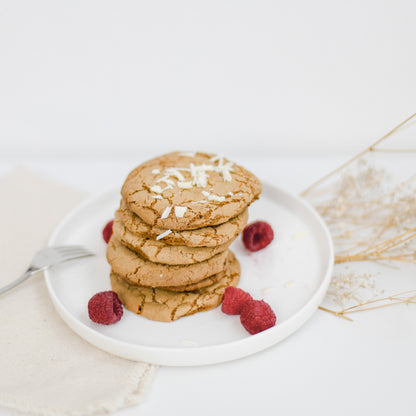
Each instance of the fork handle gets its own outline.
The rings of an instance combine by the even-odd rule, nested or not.
[[[0,289],[0,295],[10,290],[18,285],[24,281],[33,274],[40,270],[29,268],[23,275],[14,281],[5,286],[1,288]]]

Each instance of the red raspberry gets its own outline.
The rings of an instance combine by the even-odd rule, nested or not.
[[[251,224],[244,229],[243,234],[243,242],[246,248],[251,251],[257,251],[262,249],[269,245],[273,239],[274,235],[272,227],[267,223],[262,221],[258,221]]]
[[[256,334],[269,328],[274,326],[276,322],[276,316],[271,308],[267,303],[262,300],[250,300],[243,305],[240,316],[240,320],[245,329],[251,334]]]
[[[105,226],[102,232],[103,238],[106,243],[108,243],[113,233],[113,220],[110,220]]]
[[[113,324],[119,321],[123,314],[123,309],[122,304],[117,295],[114,291],[104,291],[96,294],[89,300],[88,305],[88,311],[90,319],[95,322],[106,325]]]
[[[225,290],[222,302],[221,310],[225,313],[231,315],[237,315],[241,313],[241,310],[244,303],[252,299],[251,295],[243,290],[232,286],[228,286]]]

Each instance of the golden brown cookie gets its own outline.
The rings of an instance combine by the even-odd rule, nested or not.
[[[228,248],[232,241],[226,243],[215,247],[200,247],[174,246],[165,244],[162,240],[153,240],[138,236],[130,232],[119,219],[119,214],[116,213],[113,225],[113,232],[116,238],[124,245],[151,262],[174,265],[186,265],[204,261],[224,251]]]
[[[169,265],[151,262],[145,259],[125,246],[113,235],[110,240],[107,247],[107,259],[114,272],[125,278],[133,284],[156,287],[161,287],[185,285],[189,285],[202,280],[224,270],[226,265],[228,250],[218,254],[205,261],[188,265]]]
[[[226,286],[237,286],[240,276],[240,266],[238,261],[233,254],[229,251],[229,258],[223,278],[211,285],[194,291],[184,292],[174,292],[162,289],[145,287],[130,284],[120,276],[113,272],[110,277],[113,291],[115,291],[123,304],[126,308],[149,319],[158,321],[169,322],[191,314],[212,309],[218,306],[221,302]]]
[[[223,157],[205,153],[197,153],[193,154],[177,152],[173,152],[156,158],[144,163],[133,170],[128,176],[122,187],[121,193],[129,209],[140,217],[147,224],[170,230],[189,230],[221,224],[236,216],[246,209],[261,194],[261,184],[257,177],[242,167],[231,162]]]
[[[248,209],[245,209],[243,212],[226,222],[215,226],[204,227],[192,230],[173,231],[160,240],[169,245],[184,245],[190,247],[213,247],[224,244],[235,239],[243,230],[247,223],[248,219]],[[143,221],[135,214],[129,210],[123,199],[120,204],[120,208],[116,213],[122,221],[126,228],[134,234],[146,238],[155,239],[167,230],[157,227],[153,227]]]
[[[216,274],[215,274],[195,283],[188,285],[163,287],[163,289],[171,291],[179,292],[183,292],[192,291],[208,286],[209,286],[215,283],[224,277],[224,271],[221,272]]]

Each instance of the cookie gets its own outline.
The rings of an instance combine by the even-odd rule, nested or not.
[[[240,266],[238,261],[229,250],[229,257],[223,277],[217,282],[209,286],[194,291],[186,292],[174,292],[164,289],[144,287],[130,284],[124,279],[113,271],[110,276],[111,280],[112,290],[116,292],[120,300],[126,308],[135,313],[156,321],[170,322],[185,316],[212,309],[218,306],[221,302],[226,286],[237,286],[240,276]]]
[[[204,261],[224,251],[228,248],[232,241],[226,243],[215,247],[200,247],[174,246],[168,245],[161,241],[149,239],[135,235],[125,228],[124,224],[120,221],[118,213],[116,213],[113,225],[113,231],[116,238],[124,245],[144,258],[152,262],[173,265],[186,265]]]
[[[223,278],[225,272],[223,270],[222,272],[215,274],[195,283],[187,285],[175,286],[171,286],[163,287],[163,289],[171,291],[180,292],[193,291],[213,284]]]
[[[146,286],[161,287],[185,285],[189,285],[202,280],[224,270],[226,265],[228,250],[218,254],[205,261],[188,265],[169,265],[151,262],[145,259],[125,246],[113,235],[110,240],[107,247],[107,259],[112,268],[115,273],[120,275],[133,284]]]
[[[236,216],[246,209],[261,194],[261,184],[257,177],[242,167],[231,162],[223,157],[205,153],[187,153],[173,152],[151,160],[142,164],[130,172],[122,187],[121,193],[129,209],[140,217],[147,224],[170,230],[189,230],[221,224]]]
[[[192,230],[174,231],[174,230],[162,239],[165,244],[174,245],[184,245],[190,247],[213,247],[224,244],[235,239],[243,230],[248,222],[248,211],[246,208],[243,212],[226,222],[216,226],[204,227]],[[141,220],[138,216],[128,209],[126,203],[122,200],[120,204],[120,208],[116,213],[128,230],[137,235],[146,238],[154,239],[168,230],[157,227],[153,227]]]

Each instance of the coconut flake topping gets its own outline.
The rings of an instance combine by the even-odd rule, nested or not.
[[[167,184],[167,187],[163,189],[160,186],[156,185],[151,188],[152,192],[161,193],[167,189],[172,189],[175,185],[183,189],[191,188],[194,186],[204,188],[207,186],[209,177],[209,172],[218,172],[223,177],[224,181],[231,181],[232,179],[231,172],[233,172],[233,163],[231,162],[224,163],[225,160],[223,155],[216,155],[209,160],[215,164],[207,164],[195,165],[194,163],[190,163],[189,168],[181,167],[169,167],[163,172],[164,176],[158,179],[156,183],[163,182]],[[191,180],[185,180],[185,176],[180,172],[190,172]],[[180,153],[180,155],[185,156],[194,157],[196,153]],[[154,169],[152,173],[157,174],[161,173],[159,169]],[[171,179],[171,177],[175,178],[177,182]]]
[[[179,181],[183,181],[185,180],[184,176],[180,173],[178,169],[174,168],[168,168],[167,167],[166,172],[169,176],[175,176]]]
[[[213,201],[221,202],[225,201],[225,197],[223,196],[213,195],[213,194],[208,196],[208,200]]]
[[[150,188],[152,192],[158,193],[162,193],[162,189],[159,185],[155,185]]]
[[[161,234],[156,237],[156,240],[159,240],[165,237],[171,233],[172,233],[172,230],[169,229],[167,230]]]
[[[178,180],[177,185],[180,188],[186,189],[188,188],[192,188],[192,186],[193,186],[191,181],[185,182],[179,182]]]
[[[167,175],[161,178],[156,181],[157,183],[162,182],[166,183],[167,185],[171,185],[171,186],[175,185],[175,182],[173,180],[169,179],[168,180],[169,176]]]
[[[161,216],[161,219],[164,219],[168,217],[172,208],[173,207],[168,206],[168,208],[167,206]]]
[[[179,206],[175,206],[174,210],[175,212],[175,216],[178,218],[182,218],[184,215],[188,208],[187,207]]]
[[[169,185],[162,189],[160,186],[161,185],[155,185],[150,188],[150,190],[153,192],[158,193],[162,193],[166,190],[169,189],[173,189],[173,186],[171,185]]]

